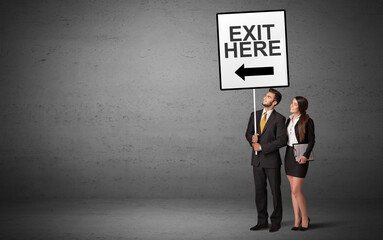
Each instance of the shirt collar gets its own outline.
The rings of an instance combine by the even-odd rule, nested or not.
[[[267,116],[271,116],[269,115],[275,110],[273,109],[268,111],[267,112]],[[262,116],[263,116],[266,111],[267,110],[263,109]]]
[[[289,117],[291,121],[292,119],[294,115],[295,114],[291,114]],[[301,114],[297,117],[295,122],[297,122],[300,118]]]

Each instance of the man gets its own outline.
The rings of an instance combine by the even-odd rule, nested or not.
[[[253,171],[256,193],[255,198],[258,215],[258,224],[249,229],[253,231],[268,228],[267,195],[267,179],[269,182],[273,197],[274,210],[270,217],[271,223],[270,232],[275,232],[279,230],[282,218],[282,203],[280,186],[281,184],[281,176],[280,169],[282,164],[279,149],[287,144],[287,134],[285,124],[285,117],[278,113],[274,108],[281,100],[282,96],[277,90],[270,88],[263,100],[262,104],[265,108],[256,112],[257,130],[255,135],[254,126],[254,113],[251,113],[246,134],[246,138],[252,147],[252,159],[251,163],[253,167]],[[257,150],[257,155],[254,154]]]

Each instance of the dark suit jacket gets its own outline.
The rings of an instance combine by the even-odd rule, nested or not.
[[[300,141],[299,138],[299,134],[298,125],[300,120],[301,122],[301,119],[300,118],[294,128],[295,130],[296,137],[297,139],[299,144],[303,143],[308,144],[308,146],[304,154],[303,155],[307,158],[309,158],[310,155],[315,143],[315,134],[314,123],[312,119],[310,117],[306,125],[306,132],[303,141]],[[290,122],[290,118],[288,118],[286,122],[286,129]]]
[[[260,166],[264,168],[280,168],[281,164],[282,164],[279,149],[287,144],[287,133],[285,125],[286,118],[274,110],[267,121],[262,134],[260,132],[260,121],[263,109],[256,112],[257,129],[257,133],[259,133],[258,142],[261,145],[262,151],[257,152],[256,156],[253,147],[252,149],[252,159],[251,164],[254,166]],[[254,111],[250,116],[247,130],[245,135],[251,147],[252,145],[252,135],[254,135]]]

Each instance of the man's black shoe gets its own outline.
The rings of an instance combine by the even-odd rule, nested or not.
[[[251,231],[254,231],[268,228],[268,223],[263,224],[259,224],[258,222],[258,224],[250,228]]]
[[[272,225],[269,230],[269,232],[275,232],[279,230],[280,229],[280,225]]]

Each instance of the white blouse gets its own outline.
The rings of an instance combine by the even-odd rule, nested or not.
[[[299,119],[301,115],[293,119],[294,114],[290,115],[290,120],[289,124],[287,128],[288,141],[287,142],[288,146],[292,147],[294,143],[295,144],[299,142],[298,141],[296,137],[295,128],[296,125],[299,120]]]

